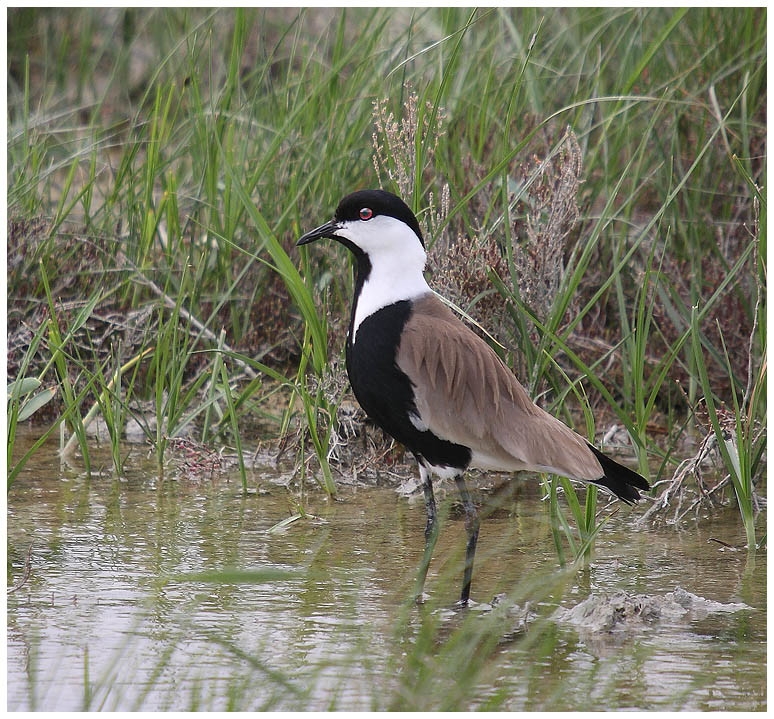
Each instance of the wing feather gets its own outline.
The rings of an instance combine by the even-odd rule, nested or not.
[[[464,324],[433,294],[415,301],[414,308],[403,330],[403,338],[397,354],[397,365],[413,382],[417,413],[425,425],[440,438],[469,447],[480,466],[492,469],[550,471],[577,479],[594,480],[603,476],[602,467],[582,437],[534,404],[524,388],[491,348]]]

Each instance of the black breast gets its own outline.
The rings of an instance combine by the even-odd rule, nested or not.
[[[425,458],[431,465],[453,467],[465,469],[468,465],[472,456],[469,448],[440,439],[430,431],[420,431],[411,422],[409,414],[415,411],[413,387],[409,377],[399,369],[396,363],[396,355],[403,327],[410,317],[412,306],[411,301],[400,301],[379,310],[363,320],[357,331],[356,342],[352,343],[351,332],[347,342],[346,359],[349,379],[357,400],[371,419],[419,458]]]

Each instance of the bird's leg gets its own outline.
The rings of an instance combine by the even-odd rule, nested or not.
[[[468,538],[462,589],[459,606],[467,606],[469,598],[472,579],[473,566],[479,530],[479,521],[478,514],[468,491],[463,474],[459,474],[454,478],[460,493],[465,513],[465,525]]]
[[[425,530],[425,546],[422,560],[416,582],[415,593],[415,598],[418,603],[422,601],[424,585],[439,531],[435,499],[433,491],[431,475],[420,461],[419,466],[420,476],[423,486],[427,519]]]

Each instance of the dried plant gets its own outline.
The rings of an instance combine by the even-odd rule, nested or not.
[[[523,203],[525,212],[523,226],[516,226],[515,233],[523,236],[522,241],[514,245],[514,263],[517,274],[522,299],[539,317],[544,318],[548,315],[564,274],[564,261],[565,241],[578,217],[577,195],[582,171],[582,154],[575,135],[568,127],[556,152],[543,159],[534,158],[534,165],[522,167],[529,189]]]
[[[458,237],[454,243],[445,238],[437,247],[431,258],[434,286],[438,292],[463,310],[496,338],[504,337],[504,324],[507,314],[503,309],[504,298],[493,288],[491,275],[495,274],[502,279],[509,277],[507,264],[500,249],[493,240],[481,241],[478,237],[470,238]]]
[[[706,414],[697,412],[697,417],[703,418],[703,437],[695,454],[683,460],[674,471],[671,479],[658,483],[666,486],[646,512],[637,520],[640,526],[667,524],[678,525],[690,515],[698,519],[703,511],[728,504],[728,499],[721,490],[732,484],[731,474],[718,472],[718,465],[722,463],[722,454],[718,446],[718,439]],[[726,409],[718,408],[718,421],[729,443],[734,441],[736,420],[734,414]],[[767,503],[754,486],[751,499],[756,513],[761,511]],[[757,441],[765,431],[765,427],[756,421],[754,429]],[[695,484],[690,482],[693,477]]]
[[[564,255],[566,239],[578,217],[577,195],[582,171],[582,154],[574,133],[568,128],[555,151],[542,160],[536,158],[532,164],[522,166],[522,185],[528,187],[521,201],[522,219],[514,228],[514,236],[521,241],[514,243],[514,267],[522,300],[542,318],[549,314],[564,273]],[[491,277],[494,273],[508,286],[512,281],[502,250],[493,239],[486,240],[458,238],[454,244],[446,240],[435,254],[437,265],[435,280],[439,291],[470,313],[472,317],[491,330],[496,337],[503,337],[508,315],[503,309],[503,298],[493,290]]]
[[[417,175],[417,147],[423,147],[425,164],[432,167],[434,155],[443,132],[442,128],[445,117],[442,108],[438,110],[435,123],[431,123],[433,105],[426,103],[426,112],[419,116],[419,99],[416,93],[410,92],[403,106],[403,115],[400,121],[396,119],[393,112],[388,110],[388,100],[375,101],[373,113],[375,129],[372,137],[374,150],[373,163],[377,176],[388,179],[397,189],[398,193],[405,201],[412,197],[415,179]],[[428,195],[428,207],[418,218],[426,238],[436,238],[449,213],[449,185],[444,183],[440,190],[440,199],[437,206],[432,190]]]
[[[404,197],[411,197],[416,173],[416,158],[417,136],[421,135],[421,142],[426,141],[429,128],[429,115],[423,115],[421,129],[419,120],[418,105],[419,101],[416,93],[410,92],[403,106],[404,113],[400,121],[396,119],[393,112],[388,110],[388,99],[375,100],[373,113],[375,129],[373,136],[374,155],[373,160],[377,176],[385,176],[397,186],[399,194]],[[437,135],[428,147],[428,156],[432,154],[437,146]]]
[[[229,463],[225,459],[222,454],[202,443],[186,437],[176,436],[167,438],[171,462],[176,468],[179,477],[190,480],[199,480],[210,479],[225,471]]]

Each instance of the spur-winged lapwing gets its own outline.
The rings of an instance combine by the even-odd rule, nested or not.
[[[527,470],[553,473],[603,486],[628,504],[640,499],[638,489],[649,490],[646,479],[603,454],[567,426],[534,404],[518,380],[489,346],[452,313],[427,284],[423,274],[426,258],[423,236],[415,215],[399,197],[380,189],[354,192],[341,201],[332,220],[303,235],[296,244],[304,245],[322,238],[334,239],[349,249],[356,257],[356,283],[346,350],[347,371],[354,394],[369,417],[413,453],[418,463],[426,505],[425,551],[417,589],[420,598],[438,531],[431,475],[455,479],[464,507],[468,539],[460,605],[468,603],[479,524],[477,513],[465,484],[464,471],[469,467],[503,471]]]

